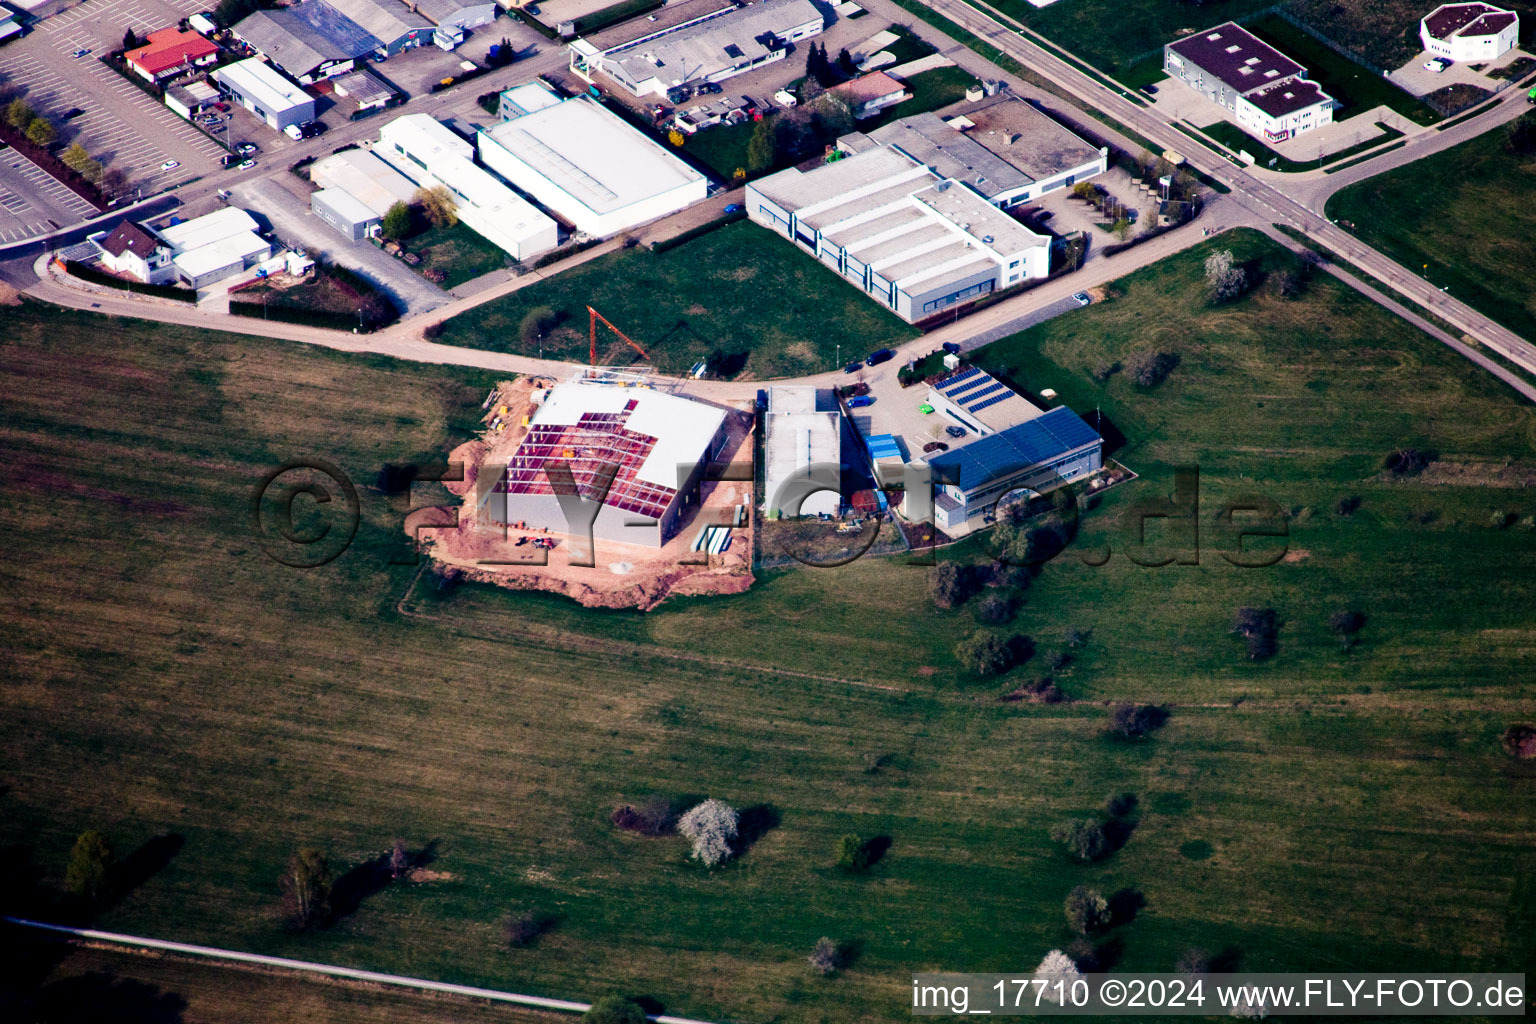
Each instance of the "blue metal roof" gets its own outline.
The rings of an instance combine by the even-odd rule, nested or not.
[[[939,454],[929,461],[936,471],[942,471],[945,479],[954,480],[963,490],[970,491],[998,479],[1013,475],[1031,466],[1046,463],[1075,449],[1101,440],[1099,435],[1068,407],[1057,407],[1039,417],[976,440],[954,451]]]
[[[322,38],[350,56],[357,57],[371,52],[382,45],[381,41],[365,30],[354,21],[321,0],[308,0],[285,10],[290,18],[307,26]]]
[[[901,457],[901,452],[899,444],[893,435],[889,434],[872,435],[868,440],[869,449],[873,458],[877,459],[889,457]]]

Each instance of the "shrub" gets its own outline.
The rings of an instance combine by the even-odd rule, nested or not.
[[[406,237],[412,233],[413,217],[410,207],[404,201],[396,201],[386,212],[380,222],[380,229],[383,236],[389,239],[396,240]]]
[[[110,891],[116,866],[115,856],[110,842],[101,831],[91,829],[78,836],[71,850],[65,873],[65,888],[72,895],[89,904],[99,903],[107,897]]]
[[[1113,793],[1107,797],[1104,806],[1105,813],[1114,818],[1123,818],[1133,813],[1138,805],[1138,798],[1134,793],[1127,791]]]
[[[1362,503],[1362,499],[1354,495],[1348,495],[1338,498],[1334,505],[1334,511],[1338,515],[1347,517],[1358,511]]]
[[[676,823],[671,801],[660,793],[649,797],[637,807],[628,804],[622,805],[612,812],[611,820],[614,825],[622,829],[649,836],[660,836],[673,833]]]
[[[524,948],[531,945],[552,926],[553,920],[551,916],[536,910],[530,910],[521,912],[511,911],[502,920],[502,934],[507,945],[512,948]]]
[[[1197,947],[1188,947],[1179,956],[1175,964],[1174,970],[1178,973],[1186,975],[1197,975],[1211,972],[1214,958],[1211,953],[1204,949]]]
[[[1233,253],[1229,250],[1221,250],[1212,253],[1206,260],[1204,266],[1208,301],[1214,305],[1230,302],[1241,296],[1248,288],[1248,276],[1243,268],[1235,265]]]
[[[1150,389],[1163,382],[1167,377],[1180,363],[1180,358],[1176,353],[1159,351],[1143,350],[1131,355],[1129,369],[1133,381],[1139,388]]]
[[[1384,467],[1397,477],[1407,477],[1419,475],[1434,460],[1434,454],[1409,447],[1399,449],[1388,455],[1384,461]]]
[[[1129,703],[1121,703],[1112,708],[1106,732],[1114,738],[1129,740],[1141,739],[1162,727],[1168,716],[1167,708],[1157,705],[1149,705]]]
[[[1051,678],[1042,678],[1028,681],[1000,698],[1006,702],[1015,702],[1027,699],[1032,703],[1047,704],[1056,704],[1068,699],[1066,695]]]
[[[934,575],[932,589],[934,602],[940,608],[949,609],[964,603],[974,591],[975,579],[970,567],[956,562],[945,561],[939,564]]]
[[[1006,596],[1001,594],[989,594],[977,603],[974,614],[977,620],[986,625],[1000,625],[1010,620],[1014,614],[1014,602]]]
[[[957,643],[955,650],[955,656],[965,670],[974,674],[983,676],[998,675],[1012,667],[1016,659],[1014,644],[1010,639],[995,631],[979,631]]]
[[[648,1018],[643,1008],[632,1000],[616,995],[608,995],[594,1002],[581,1019],[586,1024],[648,1024]]]
[[[1079,885],[1073,888],[1064,901],[1064,912],[1068,925],[1074,932],[1085,936],[1108,925],[1110,921],[1109,903],[1099,891],[1083,885]]]
[[[838,867],[851,871],[862,870],[868,866],[869,858],[865,842],[860,836],[850,833],[840,837],[836,846],[836,858]]]
[[[1362,629],[1365,622],[1365,614],[1356,610],[1340,610],[1331,614],[1329,618],[1329,627],[1340,639],[1345,649],[1352,647],[1357,641],[1357,634]]]
[[[1064,641],[1069,648],[1079,648],[1085,645],[1092,633],[1092,629],[1069,627],[1064,634]]]
[[[1274,655],[1277,651],[1278,617],[1274,609],[1245,607],[1239,610],[1231,632],[1244,638],[1249,661],[1263,661]]]
[[[518,331],[520,341],[525,348],[536,348],[541,342],[542,338],[552,330],[558,322],[558,314],[550,307],[541,305],[529,309],[520,320]]]
[[[291,924],[298,928],[305,928],[324,923],[329,916],[332,878],[326,854],[320,848],[300,848],[290,861],[281,881],[288,907]]]
[[[1529,759],[1536,758],[1536,727],[1522,724],[1508,726],[1501,737],[1501,744],[1505,752],[1511,756],[1521,759]]]
[[[739,816],[736,810],[721,800],[710,798],[689,810],[677,822],[677,830],[692,841],[692,855],[710,868],[720,865],[732,855],[734,842],[738,835]]]
[[[821,937],[814,945],[808,959],[809,963],[823,976],[830,976],[843,966],[846,958],[845,950],[839,943],[828,937]]]
[[[1103,857],[1108,851],[1109,843],[1102,823],[1094,819],[1085,818],[1067,821],[1055,826],[1050,833],[1052,840],[1062,845],[1068,855],[1080,863],[1091,863]]]

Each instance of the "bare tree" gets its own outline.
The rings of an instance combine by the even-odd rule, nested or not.
[[[389,857],[389,868],[392,879],[399,880],[407,874],[411,866],[409,854],[404,839],[397,838],[394,842]]]
[[[843,966],[845,958],[844,950],[839,943],[828,937],[821,937],[815,944],[808,958],[812,966],[821,974],[825,976],[833,974]]]
[[[296,927],[307,928],[323,922],[329,914],[329,905],[332,877],[325,852],[317,848],[307,847],[298,850],[290,860],[282,880],[282,887],[289,902],[292,922]]]

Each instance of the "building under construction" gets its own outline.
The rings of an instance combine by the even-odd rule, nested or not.
[[[726,410],[654,389],[641,378],[620,374],[574,378],[547,390],[528,423],[528,431],[509,460],[504,477],[489,496],[493,519],[519,528],[580,535],[586,518],[592,517],[592,537],[659,548],[677,532],[690,506],[696,505],[705,469],[720,453],[727,439]]]

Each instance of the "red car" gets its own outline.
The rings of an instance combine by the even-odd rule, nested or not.
[[[230,104],[223,102],[218,102],[213,105],[214,107],[221,112],[226,113],[232,110]]]

